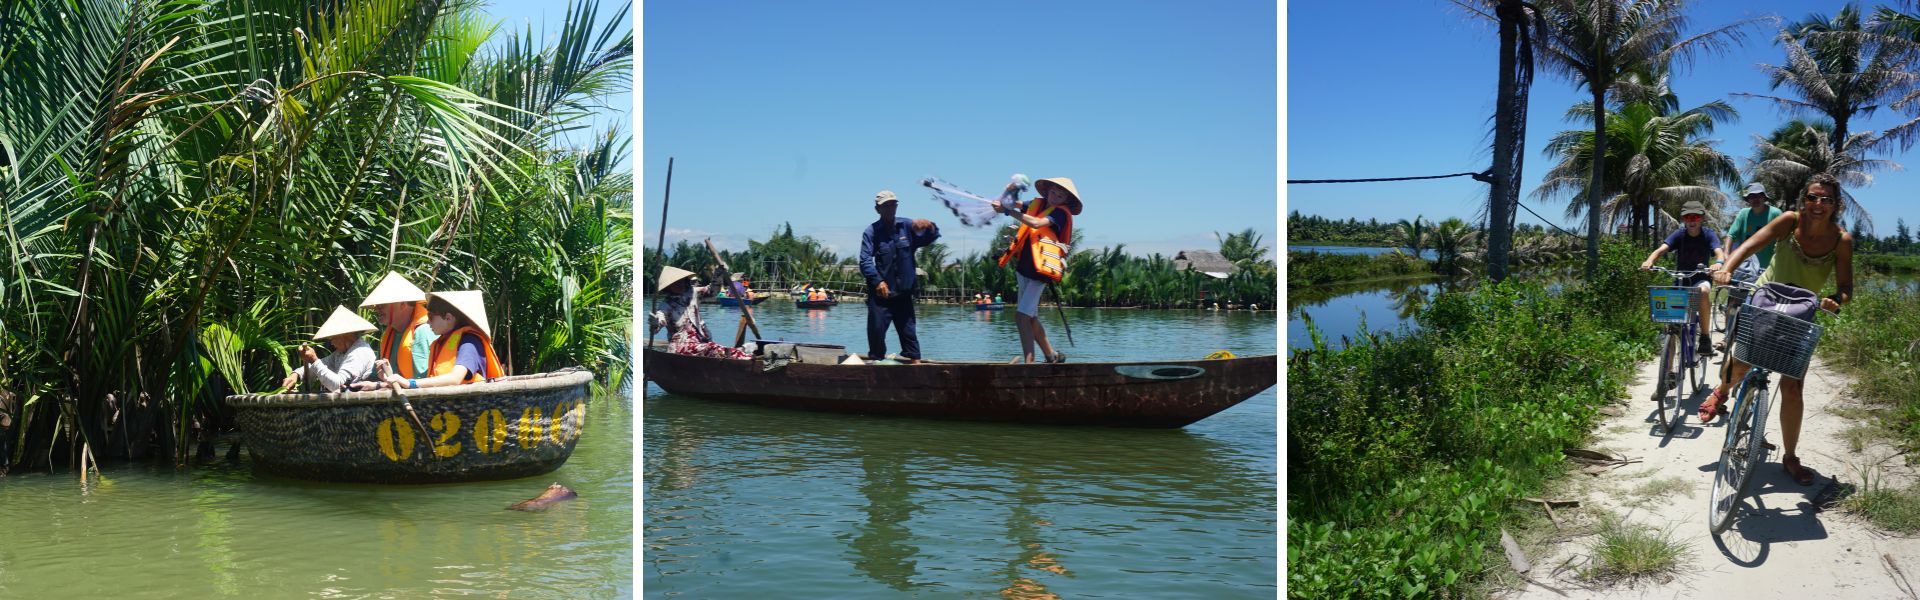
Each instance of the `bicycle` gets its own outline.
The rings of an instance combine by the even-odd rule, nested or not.
[[[1732,283],[1746,284],[1721,286],[1716,289],[1725,291],[1724,302],[1713,306],[1723,319],[1720,329],[1725,344],[1721,349],[1718,371],[1723,382],[1729,375],[1731,367],[1731,347],[1736,328],[1735,317],[1738,307],[1745,303],[1753,283],[1762,273],[1757,260],[1750,257],[1734,270],[1731,276]]]
[[[1669,409],[1678,416],[1681,393],[1672,394],[1683,380],[1689,382],[1689,395],[1704,383],[1703,362],[1696,347],[1700,326],[1697,312],[1701,291],[1693,286],[1649,286],[1649,300],[1652,320],[1665,326],[1655,342],[1660,354],[1655,388],[1652,399],[1657,404],[1657,413],[1663,433],[1671,433],[1674,421],[1669,415]],[[1704,270],[1677,271],[1657,266],[1650,269],[1672,275],[1677,283]]]
[[[1717,465],[1709,499],[1709,529],[1714,534],[1722,533],[1731,526],[1738,504],[1745,495],[1752,473],[1763,462],[1770,447],[1765,440],[1766,420],[1777,391],[1771,389],[1770,378],[1774,373],[1801,380],[1823,330],[1819,325],[1775,311],[1758,308],[1749,301],[1738,308],[1733,337],[1728,349],[1734,358],[1752,367],[1736,387],[1726,417],[1727,431]],[[1730,284],[1747,289],[1749,297],[1760,288],[1744,281]]]

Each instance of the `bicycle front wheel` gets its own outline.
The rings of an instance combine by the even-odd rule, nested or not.
[[[1674,372],[1680,350],[1678,337],[1669,331],[1660,334],[1656,344],[1656,348],[1661,348],[1653,400],[1656,402],[1658,419],[1662,431],[1670,432],[1672,428],[1672,420],[1669,415],[1670,406],[1677,413],[1677,399],[1670,396],[1667,392],[1677,384],[1677,373]]]
[[[1711,533],[1720,534],[1730,527],[1753,473],[1765,457],[1764,436],[1768,388],[1763,378],[1751,378],[1742,383],[1734,401],[1732,412],[1727,417],[1727,430],[1710,495],[1709,525]]]

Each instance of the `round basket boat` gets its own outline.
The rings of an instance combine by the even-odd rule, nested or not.
[[[507,479],[537,475],[557,469],[570,455],[583,428],[591,371],[571,369],[553,373],[505,377],[488,382],[427,389],[315,394],[237,395],[227,397],[256,469],[277,475],[325,481],[389,483],[433,483]]]

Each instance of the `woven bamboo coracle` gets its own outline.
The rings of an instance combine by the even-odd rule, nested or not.
[[[579,368],[550,373],[506,377],[487,382],[426,389],[315,394],[237,395],[227,397],[256,469],[276,475],[324,481],[388,483],[437,483],[518,478],[546,473],[559,467],[570,455],[583,428],[592,373]]]

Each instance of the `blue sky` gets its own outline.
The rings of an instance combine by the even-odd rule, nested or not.
[[[550,46],[558,39],[558,32],[566,17],[569,2],[565,0],[492,0],[484,6],[484,11],[499,23],[491,43],[502,43],[509,34],[520,35],[530,28],[539,34],[544,45]],[[595,137],[594,133],[614,128],[631,133],[634,98],[633,93],[622,93],[599,99],[601,110],[590,120],[591,128],[563,133],[563,139],[575,140],[577,145],[583,145]],[[595,18],[596,30],[603,24],[616,20],[623,23],[622,30],[631,28],[631,14],[613,14],[624,6],[619,0],[600,0],[599,11]]]
[[[831,5],[785,2],[705,2],[649,1],[643,8],[642,234],[647,248],[656,245],[668,157],[675,158],[667,240],[711,238],[721,248],[743,249],[747,238],[764,239],[782,222],[820,240],[843,257],[857,253],[861,230],[876,218],[870,199],[883,188],[901,195],[901,216],[934,219],[957,255],[985,250],[992,230],[965,228],[917,183],[931,175],[984,195],[998,190],[1012,173],[1074,179],[1086,203],[1075,245],[1088,249],[1124,243],[1135,254],[1218,247],[1214,234],[1254,228],[1270,247],[1277,245],[1276,17],[1274,4],[1259,2],[850,2]]]
[[[1490,120],[1496,76],[1497,35],[1493,27],[1441,0],[1355,0],[1347,2],[1292,2],[1288,7],[1288,117],[1286,178],[1323,179],[1430,175],[1484,170],[1490,163]],[[1742,164],[1752,151],[1752,140],[1792,118],[1764,101],[1730,96],[1735,92],[1787,96],[1786,90],[1770,91],[1757,63],[1782,64],[1786,51],[1772,42],[1779,26],[1760,25],[1747,28],[1746,44],[1719,56],[1703,54],[1673,76],[1672,84],[1684,108],[1724,99],[1741,114],[1738,121],[1715,128],[1720,150]],[[1486,185],[1464,178],[1414,182],[1286,186],[1287,209],[1336,218],[1396,220],[1423,214],[1430,219],[1454,216],[1470,219],[1485,200]],[[1566,200],[1539,201],[1530,196],[1553,161],[1541,154],[1547,140],[1559,131],[1591,126],[1564,121],[1565,110],[1589,95],[1571,81],[1543,72],[1537,74],[1531,91],[1522,203],[1564,227],[1577,224],[1563,215]],[[1873,216],[1878,235],[1891,235],[1898,217],[1912,227],[1920,222],[1919,174],[1908,171],[1880,171],[1871,187],[1849,190]],[[1696,2],[1688,11],[1692,34],[1750,17],[1777,15],[1794,22],[1818,11],[1831,15],[1844,3],[1767,0],[1750,2]],[[1854,131],[1879,130],[1906,120],[1898,111],[1882,110],[1872,118],[1853,121]],[[1919,167],[1912,151],[1872,156]],[[1522,211],[1520,222],[1541,222]]]

